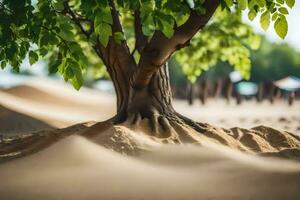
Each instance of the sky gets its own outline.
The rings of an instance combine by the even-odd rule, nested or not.
[[[245,14],[244,19],[247,24],[248,23],[253,26],[253,27],[255,31],[264,35],[271,41],[276,42],[286,42],[291,46],[295,48],[296,50],[300,52],[300,1],[296,0],[296,3],[294,8],[288,11],[290,12],[287,18],[289,24],[289,28],[288,33],[285,39],[283,40],[277,36],[272,23],[266,33],[261,27],[259,21],[259,17],[255,17],[257,18],[255,20],[251,22],[246,16]]]

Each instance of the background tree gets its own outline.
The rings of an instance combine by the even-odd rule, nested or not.
[[[298,76],[299,78],[300,72],[300,53],[286,44],[277,44],[269,42],[266,38],[263,38],[261,46],[259,50],[251,53],[251,60],[252,64],[251,71],[251,80],[256,82],[269,81],[273,81],[281,79],[287,76]]]
[[[135,124],[144,118],[148,119],[153,132],[158,132],[158,127],[162,127],[165,132],[179,124],[186,124],[198,131],[204,130],[201,124],[192,121],[177,113],[173,108],[167,66],[168,59],[177,51],[191,44],[197,51],[187,52],[193,59],[197,59],[199,52],[197,46],[202,45],[198,38],[203,37],[202,42],[211,36],[206,33],[195,35],[207,25],[210,19],[216,12],[218,7],[232,17],[228,17],[228,26],[235,30],[234,24],[240,20],[240,14],[243,10],[247,10],[249,19],[253,19],[260,13],[262,27],[266,30],[269,26],[271,20],[275,21],[274,27],[278,35],[284,39],[287,32],[287,22],[285,17],[288,13],[287,7],[293,7],[295,0],[115,0],[38,0],[37,2],[29,0],[0,0],[0,40],[1,48],[0,57],[2,69],[9,63],[17,72],[23,59],[28,55],[31,65],[41,58],[49,59],[49,71],[53,73],[58,72],[77,89],[81,87],[83,80],[83,74],[94,59],[89,59],[97,56],[105,66],[114,84],[117,97],[117,114],[111,122],[118,123],[128,120]],[[249,38],[249,31],[244,28],[239,33],[234,33],[227,28],[220,27],[216,24],[218,30],[216,34],[221,35],[227,31],[235,38],[214,44],[209,39],[205,45],[215,45],[214,51],[218,45],[225,47],[221,55],[221,60],[227,60],[232,64],[242,68],[249,65],[248,54],[244,45],[252,45],[254,41],[245,41],[243,37]],[[210,50],[209,54],[200,56],[207,64],[199,65],[195,71],[215,62],[214,52]],[[183,59],[183,54],[179,54],[179,61]],[[195,41],[190,40],[195,37]],[[232,49],[226,46],[232,46]]]

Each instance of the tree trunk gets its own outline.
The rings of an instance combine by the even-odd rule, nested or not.
[[[183,131],[183,129],[177,127],[185,127],[185,130],[192,129],[198,132],[205,132],[206,128],[205,124],[195,122],[183,116],[175,111],[172,104],[172,94],[170,85],[168,69],[168,65],[164,64],[157,72],[155,72],[150,81],[148,86],[142,89],[138,89],[131,86],[129,88],[129,93],[126,98],[120,98],[120,94],[117,98],[121,105],[127,105],[120,109],[119,108],[117,115],[113,119],[113,123],[118,124],[126,121],[133,125],[138,124],[141,120],[145,119],[149,120],[148,121],[153,134],[154,132],[157,136],[161,135],[165,136],[168,135],[169,138],[171,133],[172,135],[173,141],[189,140],[193,141],[190,136],[188,132]],[[183,138],[180,137],[184,134]],[[127,99],[127,102],[123,102]],[[170,134],[166,134],[166,132]]]
[[[157,131],[157,124],[160,124],[164,130],[167,130],[169,125],[166,119],[170,116],[172,116],[175,112],[172,105],[172,95],[169,78],[168,67],[166,63],[165,65],[158,70],[152,77],[147,87],[140,89],[133,88],[129,84],[124,93],[123,85],[119,84],[121,83],[119,79],[111,79],[113,80],[117,95],[118,108],[118,112],[114,120],[115,123],[120,123],[128,120],[133,124],[137,123],[142,119],[146,118],[150,120],[150,124],[153,131]],[[116,70],[115,74],[121,74]],[[130,77],[129,74],[125,77]],[[117,76],[113,76],[117,78]]]
[[[188,92],[187,96],[189,105],[193,105],[194,101],[194,84],[193,83],[189,83],[188,86]]]
[[[208,92],[208,85],[207,80],[203,80],[200,82],[199,93],[199,98],[202,104],[204,105],[206,103]]]

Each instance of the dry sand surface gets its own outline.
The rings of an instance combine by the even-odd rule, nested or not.
[[[111,199],[300,199],[300,162],[295,160],[300,160],[300,138],[290,133],[261,126],[251,129],[243,129],[239,128],[225,129],[209,126],[204,134],[190,133],[195,137],[198,144],[174,145],[164,145],[163,141],[149,135],[145,121],[133,130],[128,124],[114,126],[105,123],[100,133],[87,138],[78,135],[93,124],[80,125],[65,129],[55,129],[86,121],[102,121],[114,115],[114,98],[110,95],[86,89],[78,93],[68,87],[57,83],[34,80],[24,85],[0,92],[0,122],[0,131],[7,137],[14,134],[23,134],[48,128],[48,130],[29,135],[19,143],[19,147],[13,152],[9,146],[11,140],[5,139],[0,146],[0,155],[5,156],[9,151],[18,156],[22,150],[22,145],[26,145],[29,140],[34,144],[36,136],[43,135],[45,141],[52,140],[49,135],[59,135],[63,133],[67,135],[79,134],[67,137],[51,144],[45,149],[34,154],[0,164],[0,199],[7,200],[49,200],[72,199],[76,200]],[[215,124],[226,128],[235,126],[248,128],[262,124],[299,133],[300,104],[298,101],[293,107],[289,107],[279,101],[272,106],[267,103],[257,105],[252,102],[245,103],[239,108],[232,104],[224,107],[225,103],[217,101],[209,103],[205,108],[197,104],[192,107],[187,107],[185,102],[176,101],[175,106],[179,112],[196,120]],[[292,158],[288,159],[265,157],[270,156]],[[15,118],[21,125],[14,123]]]
[[[47,124],[47,122],[42,121],[31,116],[10,110],[0,105],[0,134],[10,135],[17,135],[27,133],[41,131],[39,130],[51,129],[52,127],[51,125]]]
[[[172,145],[154,146],[148,149],[148,152],[136,157],[130,157],[116,153],[83,138],[78,136],[70,136],[45,150],[24,158],[8,162],[0,165],[0,199],[11,200],[33,200],[48,199],[55,200],[68,199],[77,200],[120,199],[300,199],[300,163],[264,158],[264,159],[240,153],[224,147],[213,145],[208,143],[202,146],[182,145]]]
[[[204,122],[215,125],[227,128],[238,127],[246,128],[250,128],[262,125],[272,127],[277,129],[291,132],[300,135],[300,101],[295,101],[295,103],[291,106],[288,105],[287,101],[282,100],[278,100],[273,104],[266,100],[261,103],[257,103],[255,100],[251,101],[244,101],[242,105],[238,105],[233,101],[228,104],[225,100],[217,100],[209,99],[206,105],[202,106],[200,102],[196,101],[194,105],[189,106],[186,101],[176,101],[175,106],[178,112],[190,117],[197,121]]]
[[[102,121],[112,116],[115,112],[115,98],[113,95],[104,93],[97,91],[84,88],[78,92],[68,85],[63,83],[47,80],[34,79],[24,85],[4,90],[0,90],[0,105],[15,111],[32,117],[40,120],[52,126],[60,128],[83,122],[96,120],[98,121]],[[0,125],[3,124],[0,117]]]
[[[60,128],[69,126],[78,123],[89,121],[102,121],[113,116],[116,111],[115,106],[115,99],[114,95],[101,92],[85,88],[82,89],[78,92],[68,85],[59,82],[46,80],[34,79],[24,85],[5,90],[0,90],[0,105],[9,109],[42,121],[51,126]],[[300,101],[296,101],[293,106],[288,106],[286,101],[278,101],[271,105],[267,100],[259,104],[254,101],[248,101],[239,106],[232,102],[229,104],[222,100],[209,100],[206,106],[202,106],[197,100],[193,106],[189,106],[186,101],[176,100],[174,106],[178,112],[197,121],[211,124],[226,128],[238,127],[249,128],[262,125],[272,127],[281,130],[288,131],[300,135]],[[2,120],[0,112],[0,125],[3,124]]]

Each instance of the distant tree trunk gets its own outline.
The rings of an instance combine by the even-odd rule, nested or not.
[[[243,97],[242,95],[241,95],[237,92],[235,96],[236,98],[236,104],[239,105],[242,103]]]
[[[229,103],[232,95],[233,89],[233,85],[229,77],[227,77],[225,81],[225,97],[227,101],[227,103]]]
[[[259,83],[258,86],[258,91],[256,96],[257,102],[261,102],[263,100],[264,88],[264,84],[263,83]]]
[[[207,89],[208,90],[207,84],[207,80],[202,80],[200,83],[199,92],[199,96],[200,100],[203,105],[206,103],[208,93]]]
[[[282,93],[280,89],[276,87],[275,90],[274,94],[275,98],[275,99],[279,99],[283,97]]]
[[[295,98],[295,92],[291,91],[289,92],[288,93],[288,102],[290,106],[292,106]]]
[[[275,88],[275,87],[271,82],[269,89],[269,100],[272,105],[274,102]]]
[[[219,79],[215,82],[213,92],[213,97],[216,98],[214,97],[219,97],[222,90],[222,81],[223,80]]]
[[[193,105],[194,101],[194,84],[193,83],[189,83],[188,86],[188,95],[187,93],[188,101],[189,105]]]

